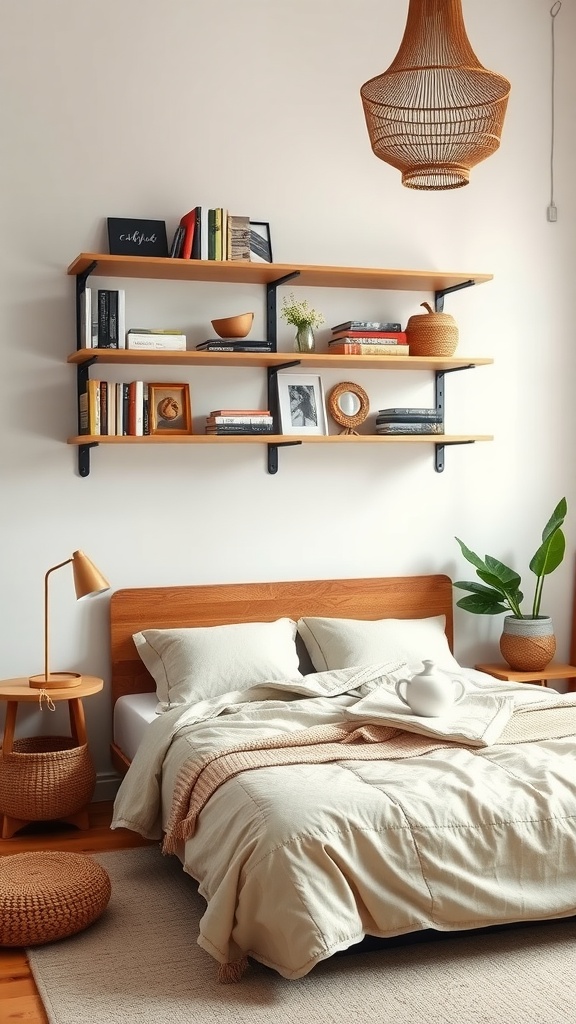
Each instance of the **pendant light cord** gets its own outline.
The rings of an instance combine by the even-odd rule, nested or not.
[[[562,6],[562,0],[557,0],[550,9],[551,23],[551,132],[550,155],[550,200],[547,211],[547,218],[549,222],[557,222],[557,208],[554,199],[554,166],[555,144],[555,30],[555,20]]]

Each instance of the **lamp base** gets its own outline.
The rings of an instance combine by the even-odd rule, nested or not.
[[[64,672],[62,673],[49,673],[47,677],[45,674],[35,675],[29,678],[29,687],[48,690],[53,689],[62,689],[78,686],[82,681],[82,674],[73,672]]]

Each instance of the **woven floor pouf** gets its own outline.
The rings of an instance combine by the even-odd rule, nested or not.
[[[69,852],[42,851],[0,856],[0,946],[29,946],[47,943],[75,934],[90,925],[103,913],[110,899],[111,887],[109,876],[102,866],[88,856]]]

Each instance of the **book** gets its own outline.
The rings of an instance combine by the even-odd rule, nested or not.
[[[214,215],[214,259],[221,261],[223,257],[222,254],[223,250],[222,245],[222,216],[223,212],[222,208],[215,208]]]
[[[443,434],[443,424],[430,422],[429,423],[417,422],[412,423],[385,423],[376,426],[376,434]]]
[[[250,224],[249,217],[234,215],[229,215],[227,223],[227,258],[232,261],[250,261]]]
[[[117,296],[117,320],[118,342],[118,348],[124,349],[126,345],[125,308],[125,289],[118,289]]]
[[[196,347],[199,348],[206,348],[206,345],[255,345],[260,348],[268,348],[272,343],[271,341],[267,341],[263,338],[208,338],[208,341],[199,341]]]
[[[149,399],[149,386],[147,382],[143,382],[143,389],[142,402],[143,406],[142,415],[142,431],[143,435],[149,435],[150,433]]]
[[[246,344],[242,343],[238,344],[228,344],[220,342],[213,342],[205,344],[197,345],[195,349],[206,352],[220,352],[257,353],[270,353],[274,351],[271,343],[261,344]]]
[[[241,415],[266,416],[270,416],[270,411],[267,409],[254,409],[250,410],[242,409],[239,410],[235,409],[220,409],[211,411],[209,415],[212,416],[237,416]]]
[[[274,421],[271,415],[263,415],[251,416],[247,415],[225,416],[212,416],[210,415],[206,417],[206,425],[213,425],[229,424],[242,425],[249,425],[261,423],[270,424]]]
[[[133,350],[135,349],[142,350],[186,351],[186,336],[183,334],[172,334],[156,333],[152,332],[143,334],[133,331],[129,331],[126,335],[126,348]]]
[[[211,208],[208,209],[207,226],[207,258],[211,260],[215,259],[215,210]]]
[[[128,434],[132,436],[143,436],[143,381],[137,380],[129,383],[128,388]]]
[[[169,254],[170,258],[180,258],[185,232],[185,227],[181,224],[179,224],[175,231],[171,245]]]
[[[108,382],[107,387],[107,426],[106,433],[109,435],[116,435],[116,384],[113,382]]]
[[[124,433],[124,419],[123,414],[124,414],[123,391],[124,385],[121,383],[116,383],[115,387],[116,393],[116,398],[115,402],[116,406],[116,417],[115,432],[117,436],[122,436]]]
[[[109,316],[109,289],[98,289],[98,347],[102,348],[107,347],[111,347],[109,343],[109,328],[108,324]]]
[[[107,393],[108,385],[107,381],[100,381],[99,395],[100,397],[100,435],[107,435],[108,433],[107,404],[108,406],[107,397]]]
[[[192,259],[202,259],[202,234],[204,230],[202,218],[202,208],[198,205],[195,209],[196,217],[191,256]]]
[[[120,345],[118,332],[119,328],[119,310],[121,303],[124,310],[124,297],[120,298],[120,291],[116,289],[98,289],[98,348],[114,348],[125,347]]]
[[[255,434],[268,434],[273,433],[273,424],[249,424],[245,425],[227,424],[221,424],[217,425],[206,425],[205,430],[206,434],[222,435]]]
[[[260,339],[236,338],[211,338],[206,341],[198,343],[195,347],[198,349],[203,349],[214,345],[238,348],[248,345],[252,348],[261,349],[264,351],[271,351],[272,342]]]
[[[443,419],[442,414],[433,412],[431,414],[421,415],[406,415],[408,416],[399,415],[393,417],[376,415],[376,425],[398,423],[442,423]]]
[[[88,399],[87,401],[88,413],[88,435],[100,435],[100,382],[95,379],[88,379],[86,387]]]
[[[405,416],[425,416],[429,414],[436,414],[437,410],[433,407],[391,407],[377,410],[377,416],[393,416],[398,415]]]
[[[384,322],[372,321],[350,320],[337,325],[333,326],[331,331],[335,332],[355,330],[364,331],[375,331],[398,332],[402,330],[400,322]]]
[[[361,355],[376,355],[383,358],[409,355],[409,345],[382,345],[358,342],[339,342],[329,345],[328,354]]]
[[[191,258],[196,221],[196,209],[194,208],[184,215],[180,220],[180,224],[184,229],[184,236],[180,254],[180,258],[187,259]]]
[[[92,289],[86,286],[81,293],[79,298],[80,308],[80,328],[79,343],[82,348],[92,348]]]
[[[109,290],[108,295],[108,336],[110,347],[118,348],[118,290]]]
[[[365,340],[375,342],[381,341],[382,343],[389,342],[403,344],[407,344],[407,336],[406,332],[390,332],[360,331],[348,330],[350,331],[337,332],[332,334],[332,340]]]
[[[129,402],[130,398],[129,391],[129,383],[122,383],[122,425],[123,427],[122,431],[123,435],[129,435]]]

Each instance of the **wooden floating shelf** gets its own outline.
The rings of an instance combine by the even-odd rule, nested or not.
[[[291,286],[327,287],[411,291],[439,291],[469,284],[480,284],[493,280],[492,274],[446,272],[430,270],[422,271],[380,268],[356,268],[275,263],[254,263],[241,261],[189,260],[165,258],[122,256],[82,252],[68,267],[67,274],[75,276],[90,273],[103,277],[143,278],[161,280],[197,281],[262,285],[271,284],[288,275],[299,275],[290,282]]]
[[[348,435],[344,434],[332,435],[250,435],[218,436],[201,434],[171,436],[161,435],[134,436],[128,435],[79,435],[68,438],[67,443],[73,445],[112,444],[146,445],[155,444],[268,444],[276,445],[297,444],[346,444],[350,445],[403,443],[458,444],[494,440],[492,435],[441,435],[437,434],[415,435]]]
[[[124,364],[158,366],[174,365],[195,367],[212,366],[276,367],[292,362],[301,366],[327,369],[334,368],[440,371],[492,364],[492,358],[393,356],[369,356],[336,355],[328,352],[318,352],[307,354],[292,351],[268,353],[238,353],[194,351],[150,351],[105,348],[101,349],[79,349],[68,356],[67,362],[80,365],[94,361],[101,363],[124,365]]]

